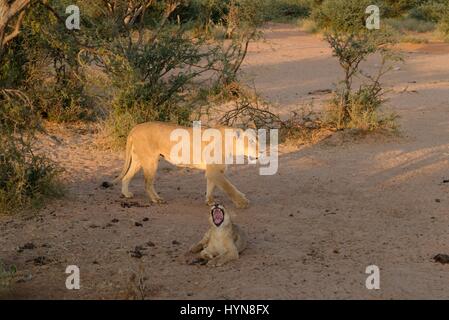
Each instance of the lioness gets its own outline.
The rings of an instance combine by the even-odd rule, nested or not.
[[[232,222],[230,214],[226,213],[225,208],[217,203],[211,208],[209,220],[211,226],[201,241],[190,249],[190,253],[200,253],[200,257],[205,260],[208,260],[207,265],[210,266],[221,266],[230,261],[239,259],[239,254],[246,248],[247,242],[247,237],[243,230],[237,225]]]
[[[228,129],[232,131],[233,135],[233,140],[232,147],[228,154],[221,152],[221,161],[215,162],[211,164],[205,158],[202,152],[200,161],[194,164],[193,157],[193,127],[183,127],[167,123],[157,122],[149,122],[143,124],[137,125],[130,133],[127,139],[125,162],[121,175],[114,182],[122,180],[122,194],[127,198],[132,198],[133,194],[128,190],[130,181],[139,170],[143,168],[145,178],[146,190],[152,202],[157,203],[163,203],[164,201],[156,192],[153,185],[155,176],[158,166],[159,157],[161,156],[171,163],[180,166],[194,168],[204,170],[207,181],[206,204],[210,205],[214,203],[213,192],[216,186],[222,189],[231,199],[238,208],[246,208],[249,202],[245,195],[238,190],[229,181],[225,176],[226,165],[225,158],[231,156],[242,156],[247,157],[253,160],[258,158],[258,149],[257,138],[254,134],[249,136],[242,129],[223,127],[216,128],[221,134],[221,141],[220,145],[224,148],[225,144],[225,130]],[[172,141],[171,136],[175,129],[185,129],[189,134],[190,144],[190,162],[179,164],[179,157],[173,158],[172,151],[173,147],[179,144],[176,140]],[[201,141],[201,150],[203,150],[210,142]]]

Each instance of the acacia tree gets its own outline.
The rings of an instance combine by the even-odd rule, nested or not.
[[[344,74],[344,79],[340,82],[332,107],[336,108],[337,113],[335,123],[337,129],[343,129],[362,113],[366,116],[375,117],[376,110],[383,102],[382,96],[384,92],[380,83],[380,78],[391,69],[387,64],[392,60],[399,59],[388,48],[394,43],[394,39],[386,29],[375,30],[368,30],[365,24],[367,16],[364,10],[371,4],[371,0],[325,0],[322,4],[314,13],[314,18],[318,25],[324,32],[325,38],[332,49],[335,57],[337,57]],[[368,75],[361,70],[361,64],[370,56],[377,53],[382,56],[382,63],[378,74],[374,76]],[[353,90],[354,79],[366,80],[369,84],[361,84],[357,90]]]
[[[18,0],[12,1],[4,0],[0,0],[0,57],[3,52],[3,48],[10,42],[19,35],[25,12],[25,10],[30,4],[31,0]],[[12,25],[14,25],[11,30],[10,30]]]

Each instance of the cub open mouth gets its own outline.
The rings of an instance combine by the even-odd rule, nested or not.
[[[222,209],[217,207],[213,209],[212,210],[212,217],[213,221],[216,226],[219,226],[223,223],[224,219],[224,213]]]

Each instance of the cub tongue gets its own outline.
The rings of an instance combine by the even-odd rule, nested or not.
[[[221,209],[217,209],[219,208],[213,210],[213,216],[214,222],[218,224],[219,223],[223,221],[223,214],[221,210]]]

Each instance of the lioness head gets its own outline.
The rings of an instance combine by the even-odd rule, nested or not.
[[[215,204],[215,205],[211,207],[210,214],[210,220],[211,224],[218,228],[219,227],[228,225],[230,221],[230,217],[229,216],[226,212],[224,207],[223,206],[219,204]]]
[[[237,139],[236,148],[236,154],[246,156],[249,160],[254,161],[259,158],[259,148],[258,137],[256,131],[251,129],[244,130],[242,129],[237,129],[235,133],[236,133],[236,141]]]

